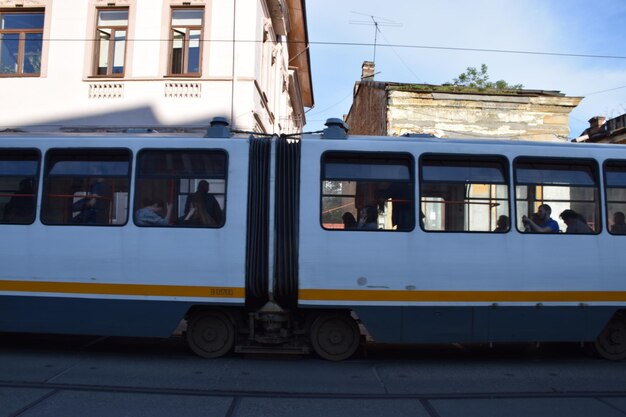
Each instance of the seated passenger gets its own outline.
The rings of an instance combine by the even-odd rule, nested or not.
[[[105,182],[103,178],[98,178],[90,186],[87,196],[75,202],[72,206],[72,212],[77,212],[72,219],[72,223],[83,224],[109,224],[109,219],[112,201],[112,187]]]
[[[619,234],[621,235],[626,234],[626,217],[624,213],[619,211],[613,214],[613,224],[611,227],[610,232],[614,234]]]
[[[144,226],[165,225],[169,225],[172,211],[172,203],[167,203],[167,211],[165,217],[162,217],[159,213],[163,211],[164,203],[161,199],[145,199],[143,203],[143,207],[135,212],[135,221],[137,225]]]
[[[182,219],[183,224],[203,226],[217,226],[218,224],[214,218],[209,213],[205,204],[207,200],[201,195],[193,193],[189,196],[186,204],[187,212]]]
[[[376,207],[372,206],[367,206],[362,208],[361,207],[359,221],[356,227],[361,230],[378,230],[378,213]]]
[[[584,217],[580,214],[572,210],[568,209],[560,213],[560,218],[565,222],[567,226],[566,233],[577,234],[590,234],[594,232],[586,223]]]
[[[551,207],[546,204],[541,204],[538,208],[537,212],[533,215],[533,219],[528,218],[526,215],[522,216],[522,221],[526,231],[537,233],[558,233],[560,230],[557,222],[550,217],[551,213]]]
[[[356,229],[357,225],[357,222],[353,214],[349,212],[345,212],[342,216],[343,226],[344,224],[344,229]]]
[[[500,215],[497,221],[496,229],[495,227],[494,232],[501,233],[508,232],[509,230],[509,217],[505,215]]]

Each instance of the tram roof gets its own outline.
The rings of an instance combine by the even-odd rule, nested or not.
[[[0,131],[0,147],[3,141],[18,140],[44,140],[49,139],[57,142],[61,140],[92,139],[97,140],[106,139],[116,143],[123,141],[146,140],[210,140],[249,139],[253,135],[245,133],[237,133],[228,138],[219,138],[205,137],[206,130],[174,131],[149,131],[145,129],[130,129],[128,130],[86,130],[39,132]],[[602,150],[613,149],[626,151],[625,145],[615,144],[571,142],[543,141],[500,138],[496,139],[474,138],[448,138],[405,136],[382,136],[348,135],[343,139],[324,139],[320,134],[302,134],[301,139],[305,141],[337,141],[381,143],[387,142],[400,143],[450,144],[488,146],[499,146],[549,148],[561,147],[567,149],[595,149]]]

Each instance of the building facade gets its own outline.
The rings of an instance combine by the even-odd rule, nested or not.
[[[53,130],[68,128],[198,128],[206,126],[212,117],[225,116],[236,129],[270,133],[291,133],[300,131],[305,122],[303,109],[313,106],[313,98],[304,0],[83,0],[0,0],[0,105],[0,129]]]
[[[557,91],[527,90],[483,90],[447,85],[411,84],[373,81],[374,69],[372,63],[366,62],[363,66],[362,78],[355,86],[352,106],[346,118],[351,134],[380,135],[428,134],[438,137],[473,138],[499,138],[537,140],[566,141],[569,136],[569,114],[581,101],[583,97],[568,97]]]

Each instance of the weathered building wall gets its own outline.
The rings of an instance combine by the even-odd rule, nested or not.
[[[400,135],[408,133],[429,133],[439,137],[470,137],[503,138],[534,140],[567,140],[569,136],[568,117],[569,113],[580,102],[581,98],[558,95],[523,94],[497,94],[459,93],[424,91],[405,91],[392,86],[388,88],[387,135]]]
[[[364,81],[355,86],[355,97],[346,122],[350,127],[350,134],[357,135],[387,135],[387,107],[386,92],[384,88],[377,88],[373,86],[376,83]],[[355,115],[355,117],[350,116]]]

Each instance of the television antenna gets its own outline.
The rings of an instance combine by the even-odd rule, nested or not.
[[[350,21],[349,24],[361,25],[374,26],[374,45],[373,58],[372,62],[376,63],[376,52],[378,33],[382,31],[380,31],[380,27],[401,27],[403,24],[385,18],[364,13],[352,11],[351,13],[363,16],[366,16],[370,18],[369,20],[354,21]]]

